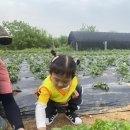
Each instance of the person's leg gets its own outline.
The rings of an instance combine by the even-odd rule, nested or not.
[[[7,118],[11,125],[13,129],[14,130],[18,130],[20,128],[24,128],[22,121],[21,115],[20,114],[20,110],[15,101],[12,93],[7,93],[9,94],[0,94],[0,95],[2,102],[2,103],[4,107],[4,109],[6,113]]]
[[[55,102],[51,100],[49,100],[47,104],[46,113],[46,125],[50,125],[54,120],[58,114],[56,109]]]
[[[68,103],[68,109],[66,113],[65,113],[67,118],[74,124],[81,124],[82,122],[82,121],[77,115],[75,112],[77,110],[81,107],[79,106],[82,102],[82,95],[83,91],[82,87],[78,85],[76,88],[76,89],[79,94],[78,98],[74,99],[71,98],[69,102]]]
[[[5,119],[0,116],[0,129],[5,130],[7,129],[7,124],[6,120],[3,120]],[[1,95],[0,97],[0,101],[1,101]],[[0,102],[0,103],[1,103],[2,102]]]

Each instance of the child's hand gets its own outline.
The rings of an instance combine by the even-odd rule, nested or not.
[[[72,97],[71,95],[72,99],[74,99],[78,98],[79,94],[77,91],[78,90],[75,90],[72,95]]]

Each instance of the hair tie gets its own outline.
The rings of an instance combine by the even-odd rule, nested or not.
[[[59,58],[59,56],[55,56],[52,60],[51,62],[55,62],[54,61]]]

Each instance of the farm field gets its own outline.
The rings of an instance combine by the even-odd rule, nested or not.
[[[102,120],[113,119],[126,121],[130,121],[129,113],[130,105],[129,107],[130,101],[130,50],[122,50],[100,51],[88,51],[78,52],[71,50],[66,51],[64,50],[57,50],[57,54],[63,53],[71,55],[74,57],[75,61],[78,59],[80,60],[80,64],[77,68],[77,75],[79,79],[79,83],[81,84],[84,89],[83,99],[84,101],[81,108],[78,112],[82,119],[85,124],[93,124],[96,119],[104,119]],[[12,51],[0,52],[1,58],[3,59],[7,66],[10,76],[13,87],[14,95],[16,101],[20,107],[21,113],[24,119],[25,128],[28,130],[32,129],[34,130],[36,129],[34,117],[34,113],[35,107],[36,97],[34,94],[34,92],[41,83],[48,73],[48,66],[51,59],[50,50],[37,50]],[[51,130],[51,128],[60,127],[67,125],[72,125],[67,119],[65,119],[63,114],[59,114],[59,115],[51,126],[47,127],[47,130]],[[0,113],[4,116],[3,112]],[[7,129],[10,130],[10,128]]]

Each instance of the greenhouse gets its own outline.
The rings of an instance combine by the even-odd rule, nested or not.
[[[96,49],[129,49],[130,47],[130,33],[123,33],[107,32],[87,32],[83,31],[85,32],[79,31],[73,31],[71,32],[70,33],[68,39],[68,44],[72,46],[75,50],[79,50]]]

